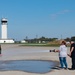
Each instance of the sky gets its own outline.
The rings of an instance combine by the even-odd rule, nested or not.
[[[17,40],[22,40],[26,38],[27,35],[28,39],[32,39],[37,37],[38,38],[42,37],[43,36],[49,38],[57,38],[61,39],[61,38],[63,39],[69,37],[75,36],[75,0],[0,0],[0,21],[3,18],[7,18],[8,20],[8,38],[11,38]],[[0,27],[0,38],[1,36],[1,25]]]

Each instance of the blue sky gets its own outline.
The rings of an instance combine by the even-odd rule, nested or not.
[[[62,38],[71,37],[71,36],[75,36],[75,0],[0,0],[0,19],[3,18],[7,18],[8,20],[8,38],[12,38],[16,40],[21,40],[26,38],[27,35],[29,39],[37,37],[36,36],[37,34],[38,38],[42,36],[49,37],[47,38],[51,38],[55,37],[60,39],[62,34]]]

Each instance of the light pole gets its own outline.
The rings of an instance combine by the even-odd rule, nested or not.
[[[36,34],[36,44],[37,42],[38,34],[37,36]]]

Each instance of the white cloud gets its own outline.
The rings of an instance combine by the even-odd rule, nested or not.
[[[54,14],[52,14],[50,15],[52,19],[54,19],[60,15],[65,14],[70,12],[70,10],[62,10],[64,11],[60,11]]]

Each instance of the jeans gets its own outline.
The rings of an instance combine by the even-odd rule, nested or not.
[[[65,68],[69,68],[67,66],[66,57],[59,57],[61,68],[64,68],[65,65]]]

